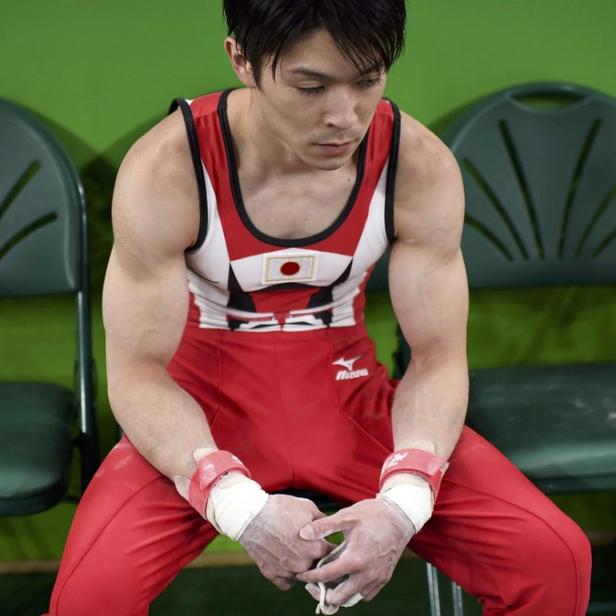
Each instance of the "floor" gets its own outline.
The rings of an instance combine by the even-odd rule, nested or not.
[[[312,615],[316,604],[299,585],[285,594],[263,579],[254,565],[185,569],[155,602],[149,616],[179,616],[186,614],[237,616],[252,614],[275,616],[288,616],[292,614]],[[428,610],[424,563],[417,559],[409,558],[400,562],[393,578],[373,602],[359,604],[353,608],[352,616],[428,615]],[[54,579],[54,574],[35,574],[25,575],[5,574],[0,577],[0,615],[5,616],[38,616],[44,612]],[[594,549],[593,599],[616,599],[616,545]],[[465,596],[465,616],[479,616],[481,608],[473,598]],[[442,616],[450,616],[448,585],[444,584]],[[591,612],[616,616],[616,607]]]

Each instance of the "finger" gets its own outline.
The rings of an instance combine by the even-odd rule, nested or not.
[[[360,593],[356,593],[348,600],[341,606],[347,608],[352,607],[364,599],[364,596]]]
[[[317,567],[319,562],[328,557],[337,546],[323,540],[307,543],[302,548],[302,555],[295,558],[287,565],[295,578],[298,574],[302,574]]]
[[[312,513],[313,517],[313,520],[316,520],[321,519],[327,517],[327,514],[324,513],[318,509],[315,504],[314,509]]]
[[[279,590],[287,591],[291,589],[295,582],[295,581],[289,578],[281,577],[273,577],[269,579]]]
[[[332,562],[315,569],[310,570],[296,577],[303,582],[314,583],[322,583],[333,582],[350,573],[356,570],[353,562],[349,563],[343,556]]]
[[[337,545],[328,541],[324,539],[319,541],[318,546],[318,551],[315,560],[319,560],[326,556],[336,549]]]
[[[306,563],[304,568],[295,572],[299,573],[303,573],[316,567],[318,562],[320,561],[333,551],[332,545],[326,542],[322,542],[316,543],[306,548],[305,555],[309,559]]]
[[[328,514],[323,513],[316,505],[313,501],[304,497],[298,497],[298,499],[306,502],[311,514],[313,517],[313,519],[319,519],[324,517]]]
[[[318,585],[314,584],[306,584],[305,587],[306,591],[310,594],[311,597],[317,601],[320,601],[320,589]]]
[[[293,570],[295,574],[302,574],[317,567],[318,563],[330,554],[334,550],[336,546],[324,540],[317,542],[311,542],[311,544],[305,547],[305,553],[306,559],[298,563],[299,567]]]
[[[372,601],[377,595],[384,586],[385,585],[381,583],[378,583],[366,586],[362,592],[364,597],[363,600],[367,602]]]
[[[307,540],[312,540],[326,537],[337,532],[345,530],[345,524],[343,524],[343,516],[338,512],[329,516],[325,516],[314,520],[303,527],[300,531],[300,537]]]
[[[349,607],[360,601],[363,597],[362,591],[366,583],[365,577],[357,574],[349,576],[349,578],[334,588],[327,591],[326,596],[326,602],[330,604],[341,606],[350,603]],[[361,593],[361,596],[356,596]]]

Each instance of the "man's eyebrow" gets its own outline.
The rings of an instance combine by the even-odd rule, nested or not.
[[[289,74],[294,75],[298,75],[310,77],[321,80],[326,81],[332,81],[333,77],[329,75],[303,67],[299,67],[288,71]]]
[[[290,75],[299,75],[314,78],[323,81],[334,81],[336,77],[304,67],[301,66],[287,71]],[[382,71],[378,65],[373,65],[373,66],[363,70],[358,73],[360,77],[378,71],[378,72]]]

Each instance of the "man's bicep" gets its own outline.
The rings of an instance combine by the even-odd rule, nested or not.
[[[107,271],[103,293],[103,313],[107,342],[108,366],[113,369],[130,363],[134,365],[150,362],[166,366],[178,346],[185,323],[188,306],[188,291],[184,251],[191,244],[198,222],[190,195],[185,195],[178,185],[185,183],[184,168],[166,164],[168,159],[159,160],[156,148],[148,144],[148,137],[131,148],[119,171],[114,190],[112,209],[114,244]]]
[[[127,368],[150,363],[165,367],[178,347],[184,327],[188,308],[188,292],[185,265],[182,256],[175,259],[165,258],[157,264],[129,263],[133,258],[122,255],[122,249],[115,246],[110,257],[103,293],[103,317],[105,328],[108,365],[110,369],[123,367]]]
[[[421,247],[399,241],[394,244],[391,255],[389,276],[392,304],[403,334],[416,358],[424,357],[428,358],[445,353],[465,353],[466,343],[466,329],[468,310],[468,291],[466,275],[461,250],[457,248],[445,253],[436,254],[427,247]]]
[[[465,353],[468,294],[466,275],[460,247],[464,216],[464,191],[461,173],[456,159],[443,143],[435,136],[407,121],[403,125],[401,142],[399,179],[396,184],[396,205],[394,215],[397,238],[392,248],[389,275],[392,302],[403,333],[412,348],[414,359],[453,352],[460,354]]]

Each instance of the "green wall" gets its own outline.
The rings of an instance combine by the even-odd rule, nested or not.
[[[91,204],[92,244],[95,285],[99,286],[111,240],[108,208],[115,170],[131,143],[164,114],[174,96],[190,97],[237,83],[221,48],[225,32],[219,0],[185,0],[177,4],[164,0],[137,1],[29,0],[17,3],[0,0],[0,94],[31,109],[47,122],[65,144],[81,170]],[[418,0],[409,2],[407,52],[391,73],[387,94],[405,110],[433,128],[443,127],[455,112],[480,96],[510,84],[535,80],[562,80],[580,83],[616,96],[616,72],[613,67],[616,56],[616,3],[612,0]]]
[[[91,239],[95,289],[99,288],[111,241],[109,206],[115,171],[130,144],[164,114],[168,104],[176,96],[190,97],[237,83],[221,50],[224,31],[219,0],[139,1],[29,0],[19,3],[0,0],[0,94],[34,111],[63,142],[81,170],[90,204]],[[590,86],[616,97],[616,2],[612,0],[410,0],[407,52],[391,73],[387,94],[409,113],[436,130],[441,130],[460,109],[487,93],[515,83],[538,80],[563,80]],[[572,361],[616,361],[616,289],[600,290],[559,289],[498,294],[483,292],[472,295],[469,331],[469,356],[472,367],[508,363]],[[0,302],[0,378],[22,377],[33,367],[38,377],[70,382],[59,369],[70,364],[72,341],[71,308],[60,300],[23,310],[12,302]],[[0,520],[0,559],[58,558],[74,507],[64,503],[51,512],[32,518]],[[113,443],[114,429],[105,398],[104,357],[99,307],[94,308],[95,351],[99,368],[99,398],[104,450]],[[380,358],[387,361],[393,344],[391,308],[382,296],[369,306],[370,331],[378,338]],[[591,500],[585,510],[565,502],[588,529],[614,528],[614,502]],[[53,330],[44,338],[42,334],[41,314],[46,314]]]
[[[1,0],[2,18],[0,25],[0,56],[2,60],[0,94],[29,107],[77,140],[66,143],[81,167],[100,157],[115,167],[131,140],[164,113],[169,100],[177,96],[191,96],[233,84],[235,79],[222,52],[224,31],[219,0],[185,0],[177,4],[161,0],[138,1],[28,0],[18,3]],[[616,73],[613,69],[616,52],[616,1],[602,0],[410,0],[409,7],[407,52],[391,75],[388,95],[424,123],[433,124],[473,99],[500,87],[528,80],[566,80],[588,85],[616,96]]]
[[[91,204],[92,244],[95,285],[99,285],[111,241],[108,207],[115,170],[131,143],[164,114],[174,96],[190,97],[237,83],[221,47],[225,33],[219,0],[185,0],[176,4],[163,0],[135,1],[29,0],[19,3],[0,0],[0,94],[31,109],[50,125],[69,150],[81,170]],[[443,127],[454,113],[473,100],[496,89],[515,83],[536,80],[562,80],[580,83],[616,96],[616,72],[613,67],[616,54],[616,2],[611,0],[409,0],[407,52],[392,72],[387,93],[406,111],[433,128]]]

